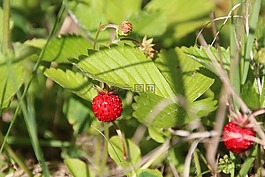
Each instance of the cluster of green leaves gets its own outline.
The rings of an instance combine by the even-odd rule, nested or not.
[[[185,156],[188,150],[187,143],[179,143],[171,147],[167,142],[176,138],[169,129],[174,128],[186,129],[185,125],[200,120],[209,126],[213,126],[209,115],[216,109],[218,96],[221,85],[218,81],[218,72],[205,51],[205,47],[175,47],[180,41],[197,29],[202,27],[209,21],[208,14],[214,9],[214,2],[206,0],[197,1],[171,0],[165,2],[157,0],[148,1],[136,0],[132,1],[118,0],[89,0],[71,1],[62,2],[61,9],[62,13],[58,15],[55,28],[48,39],[40,38],[28,40],[23,43],[13,43],[14,53],[14,59],[10,60],[4,54],[0,53],[0,83],[1,116],[6,110],[10,110],[10,103],[14,103],[13,97],[16,95],[23,109],[23,96],[20,100],[20,90],[25,91],[27,99],[26,105],[28,109],[22,110],[37,160],[44,161],[37,136],[36,120],[33,97],[45,97],[44,86],[38,83],[44,83],[43,74],[65,89],[58,88],[57,97],[62,97],[63,103],[60,110],[73,129],[73,141],[69,148],[60,146],[63,151],[62,156],[67,167],[74,176],[93,176],[107,172],[107,168],[96,163],[100,157],[99,155],[94,162],[92,155],[75,145],[81,133],[90,133],[96,137],[104,137],[108,147],[103,149],[123,171],[126,175],[153,176],[162,176],[161,172],[152,168],[161,167],[163,163],[173,164],[179,173],[183,173]],[[116,87],[123,101],[123,114],[117,121],[126,137],[126,148],[129,158],[124,161],[122,145],[118,136],[109,137],[105,127],[105,135],[101,134],[102,128],[91,110],[91,102],[97,91],[92,87],[99,82],[106,83],[110,86]],[[247,82],[242,82],[240,94],[251,109],[257,109],[264,106],[264,86],[260,87],[257,83],[264,80],[263,68],[264,60],[264,37],[262,25],[256,31],[259,46],[255,51],[255,60],[259,67],[251,66],[251,72],[244,71],[242,78],[247,74]],[[97,40],[98,45],[94,46],[94,42],[100,24],[111,23],[118,24],[127,18],[133,25],[133,32],[128,37],[140,42],[144,36],[153,38],[159,51],[154,60],[145,56],[138,46],[130,42],[119,42],[111,45],[109,39],[114,36],[110,30],[101,31]],[[79,31],[80,35],[65,35],[54,37],[60,26],[62,20],[66,15],[70,15],[80,27]],[[218,49],[211,47],[210,49],[214,56],[227,72],[230,72],[231,64],[230,60],[231,50],[222,48]],[[137,128],[143,126],[147,128],[147,133],[142,136],[137,144],[132,140]],[[87,157],[101,169],[93,172],[87,165],[76,158]],[[143,161],[143,157],[155,148],[162,150],[151,158],[147,162]],[[28,24],[26,29],[17,20],[19,16],[14,16],[15,28],[29,30],[32,26]],[[223,169],[228,174],[232,163],[224,158],[223,162],[229,165]],[[44,35],[42,30],[33,30],[38,37]],[[240,173],[246,175],[253,158],[246,165],[248,169]],[[37,76],[35,82],[28,81],[28,76]],[[96,152],[102,147],[94,147]],[[23,6],[17,2],[15,7]],[[3,13],[0,8],[0,19]],[[259,23],[263,24],[262,17]],[[148,90],[150,85],[153,90]],[[245,45],[252,48],[250,44]],[[137,89],[140,85],[142,89]],[[31,89],[27,90],[29,85]],[[41,70],[40,74],[37,69]]]

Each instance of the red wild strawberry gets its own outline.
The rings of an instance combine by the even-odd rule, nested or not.
[[[224,126],[223,133],[223,138],[224,144],[228,150],[232,151],[234,153],[238,154],[243,152],[247,150],[252,147],[254,143],[253,142],[250,138],[255,136],[255,134],[254,130],[250,127],[242,127],[237,124],[233,123],[234,122],[230,122]]]
[[[98,119],[99,121],[108,122],[114,121],[119,117],[120,117],[122,110],[122,102],[118,95],[113,93],[114,92],[99,92],[99,94],[95,97],[94,98],[92,102],[92,109],[94,113],[94,114]]]

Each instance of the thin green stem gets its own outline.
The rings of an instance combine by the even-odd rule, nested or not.
[[[101,137],[102,136],[98,135],[96,137],[96,143],[95,147],[96,145],[95,152],[95,161],[96,167],[100,167],[100,162],[101,156],[100,158],[101,147],[100,149],[101,145]],[[99,174],[101,170],[102,169],[99,169]]]
[[[100,32],[103,31],[108,28],[112,28],[116,30],[117,31],[118,31],[119,25],[113,24],[108,24],[102,25],[100,24],[95,36],[93,47],[93,49],[96,49],[96,45]]]
[[[115,122],[114,121],[112,122],[120,139],[121,141],[122,146],[124,155],[124,158],[125,160],[128,159],[128,158],[125,146],[124,139],[122,135],[121,131]]]
[[[104,134],[105,136],[103,149],[100,168],[101,169],[99,175],[100,176],[102,176],[102,171],[103,173],[105,168],[106,170],[106,165],[108,157],[108,143],[107,139],[109,139],[109,129],[107,124],[104,124]]]
[[[95,50],[98,37],[99,37],[99,34],[101,30],[100,27],[102,25],[100,25],[96,33],[93,45],[93,49]]]
[[[257,171],[257,175],[258,177],[262,177],[262,166],[261,151],[261,145],[257,145],[257,156],[256,163]]]
[[[202,177],[201,167],[200,164],[198,152],[199,151],[195,150],[193,155],[194,159],[195,166],[197,175],[198,177]]]

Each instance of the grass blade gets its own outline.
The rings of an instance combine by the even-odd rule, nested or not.
[[[247,38],[246,45],[244,53],[244,63],[242,77],[241,84],[244,84],[246,81],[248,73],[251,57],[251,53],[253,45],[255,35],[255,31],[257,27],[259,15],[261,4],[261,0],[256,0],[253,6],[253,8],[249,23],[249,34]]]
[[[255,145],[254,149],[253,149],[248,158],[247,158],[242,166],[240,171],[239,172],[238,177],[243,177],[247,176],[247,174],[252,166],[254,162],[255,158],[256,159],[258,151],[258,145]]]

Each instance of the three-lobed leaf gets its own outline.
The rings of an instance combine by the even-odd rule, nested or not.
[[[143,92],[148,91],[152,85],[152,91],[159,96],[170,99],[174,100],[174,93],[169,84],[157,68],[151,59],[145,57],[145,55],[138,49],[126,45],[124,46],[113,46],[109,48],[102,49],[99,51],[90,52],[92,53],[86,57],[83,56],[79,58],[79,62],[76,63],[78,67],[90,77],[93,79],[108,83],[108,84],[133,91],[138,92]]]
[[[119,137],[120,136],[114,136],[110,138],[109,142],[108,151],[110,156],[116,163],[119,167],[123,167],[124,168],[133,166],[131,165],[135,165],[140,162],[141,156],[141,152],[138,146],[135,144],[130,140],[126,139],[125,145],[126,147],[126,151],[128,158],[126,161],[124,158],[124,154],[122,145],[121,140]]]
[[[65,71],[59,68],[58,69],[54,68],[46,68],[42,66],[41,68],[46,76],[52,79],[57,83],[62,86],[62,87],[71,91],[82,98],[86,100],[87,100],[91,101],[93,98],[97,93],[93,86],[91,79],[88,78],[84,76],[80,73],[76,72],[76,73],[70,70],[67,70]]]
[[[135,97],[135,103],[132,105],[134,110],[133,116],[139,121],[153,130],[156,130],[153,128],[167,128],[175,126],[181,126],[192,121],[190,114],[193,114],[200,118],[207,115],[216,109],[216,102],[211,98],[196,100],[209,89],[215,80],[200,72],[202,67],[204,66],[193,60],[186,54],[185,55],[186,48],[183,47],[161,52],[155,62],[156,65],[167,82],[176,95],[173,101],[151,93],[142,93]],[[188,103],[185,109],[176,104],[184,101]],[[150,130],[154,136],[159,138],[159,141],[163,141],[163,137],[156,136],[155,131]]]
[[[132,106],[134,110],[133,116],[140,122],[144,124],[149,127],[150,126],[156,127],[159,128],[168,128],[177,125],[182,125],[187,122],[185,121],[186,113],[184,109],[180,107],[171,100],[167,99],[151,93],[142,93],[138,96],[135,96],[135,102]]]
[[[90,46],[92,46],[90,42],[86,39],[80,36],[71,35],[69,36],[62,36],[57,38],[50,41],[45,50],[43,56],[42,60],[45,61],[50,62],[65,63],[69,63],[68,58],[71,57],[78,57],[78,56],[83,54],[87,54],[87,49],[92,47]]]
[[[201,48],[195,47],[190,47],[185,50],[185,52],[187,55],[201,64],[207,69],[211,71],[217,75],[218,77],[218,73],[215,68],[211,60],[210,60],[208,55],[207,55],[205,47],[199,47]],[[230,50],[228,49],[220,48],[221,54],[221,60],[217,49],[211,46],[210,45],[210,49],[214,56],[223,68],[227,70],[230,70]]]
[[[162,51],[159,56],[156,60],[156,65],[159,69],[168,82],[175,93],[185,96],[186,101],[191,102],[195,100],[203,94],[213,83],[215,80],[199,72],[202,65],[195,61],[191,59],[188,55],[184,53],[187,49],[185,47],[179,48],[178,47],[167,51]]]

